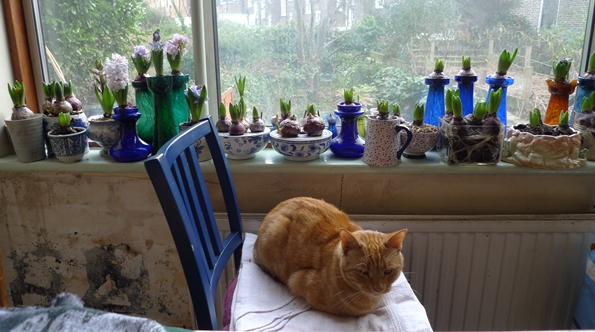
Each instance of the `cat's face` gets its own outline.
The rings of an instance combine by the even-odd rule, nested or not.
[[[341,239],[343,254],[341,261],[342,274],[346,281],[350,286],[368,294],[379,296],[389,292],[392,284],[399,276],[402,270],[404,261],[401,253],[402,243],[406,233],[406,229],[391,234],[387,234],[371,231],[358,231],[351,233],[342,229],[341,234]]]

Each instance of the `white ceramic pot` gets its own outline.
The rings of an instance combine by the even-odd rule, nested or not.
[[[101,156],[108,156],[110,148],[116,143],[120,135],[120,127],[118,122],[111,118],[106,118],[102,115],[96,115],[89,118],[89,126],[87,132],[88,138],[94,141],[103,148],[99,151]]]
[[[321,136],[314,137],[310,137],[305,134],[300,134],[296,137],[283,137],[275,130],[270,133],[270,138],[271,144],[274,150],[284,156],[284,159],[294,161],[309,161],[318,159],[320,155],[329,149],[332,138],[332,132],[325,129]]]
[[[586,164],[586,159],[580,156],[581,139],[581,135],[577,132],[571,135],[561,135],[557,136],[545,135],[537,135],[527,132],[522,132],[513,128],[509,128],[505,135],[502,156],[503,161],[522,166],[545,169],[569,169],[581,167]]]
[[[264,132],[255,132],[255,133],[248,131],[241,135],[229,135],[229,133],[217,133],[222,144],[223,150],[228,159],[234,159],[238,160],[254,158],[256,154],[265,148],[269,142],[270,134],[270,128],[265,128]]]
[[[380,120],[371,116],[367,116],[366,133],[366,138],[363,157],[362,160],[367,164],[371,166],[387,167],[401,164],[401,156],[406,148],[410,145],[412,138],[412,133],[410,129],[400,123],[400,119],[392,119]],[[400,131],[405,131],[407,136],[404,142],[401,142]]]
[[[55,135],[48,133],[50,143],[57,159],[64,163],[72,163],[80,161],[83,157],[88,146],[87,129],[80,127],[74,127],[77,133],[62,135]]]
[[[21,120],[12,120],[9,118],[5,119],[5,123],[13,145],[18,161],[24,163],[32,162],[42,160],[46,158],[46,153],[44,144],[43,115],[39,114],[35,114],[32,118]]]

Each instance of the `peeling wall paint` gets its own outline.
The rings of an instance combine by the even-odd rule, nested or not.
[[[47,305],[55,295],[61,292],[70,292],[79,295],[88,307],[114,312],[150,317],[165,325],[185,327],[192,327],[191,307],[186,282],[172,237],[153,189],[146,175],[125,174],[37,173],[0,173],[0,247],[2,251],[10,304],[24,306]]]

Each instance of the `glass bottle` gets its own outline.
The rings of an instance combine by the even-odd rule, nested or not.
[[[120,135],[118,140],[110,149],[109,153],[117,162],[134,162],[142,160],[148,157],[151,152],[151,145],[140,139],[137,133],[137,122],[141,116],[136,106],[130,106],[126,107],[118,107],[114,108],[114,113],[111,117],[118,122],[120,127]]]
[[[568,110],[569,102],[569,97],[574,91],[577,84],[576,80],[569,81],[565,79],[563,80],[555,80],[551,78],[545,80],[548,86],[548,90],[551,94],[545,116],[543,122],[550,125],[558,125],[561,111],[564,110]]]
[[[450,78],[443,76],[432,77],[432,74],[425,79],[425,84],[429,86],[429,87],[426,105],[425,122],[430,125],[439,126],[439,119],[445,115],[445,107],[444,90],[445,86],[450,83]]]
[[[574,119],[579,117],[582,112],[582,102],[584,97],[588,97],[591,93],[595,91],[595,78],[590,78],[580,77],[578,78],[576,96],[574,107],[574,111],[570,115],[569,124],[574,125]]]
[[[330,147],[332,153],[340,157],[353,158],[358,158],[363,156],[364,150],[364,140],[358,133],[357,120],[364,112],[361,108],[361,103],[355,102],[351,105],[347,105],[343,102],[337,103],[337,108],[334,113],[341,118],[341,127],[337,137],[332,139]]]
[[[132,80],[132,85],[135,90],[136,106],[138,107],[138,111],[142,114],[137,124],[137,129],[139,137],[144,141],[150,144],[153,142],[155,118],[154,101],[153,93],[148,88],[146,79],[142,81]]]
[[[455,75],[455,81],[457,82],[459,90],[459,96],[461,100],[462,104],[463,116],[473,113],[474,104],[473,100],[474,96],[474,83],[478,81],[478,77],[472,70],[470,74],[462,74],[463,72],[462,70],[459,74]]]
[[[153,92],[154,100],[155,121],[154,126],[153,149],[153,154],[155,154],[165,143],[176,135],[179,131],[179,127],[174,123],[175,119],[172,104],[172,96],[169,92],[172,90],[173,82],[172,76],[168,75],[151,77],[147,79],[149,91]]]
[[[498,75],[497,74],[486,77],[486,83],[489,85],[488,94],[486,98],[486,104],[489,98],[490,91],[500,88],[502,89],[502,96],[499,108],[497,114],[503,126],[506,127],[507,119],[507,87],[514,84],[514,78],[508,75],[504,76]]]

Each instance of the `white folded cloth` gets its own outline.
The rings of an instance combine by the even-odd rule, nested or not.
[[[232,301],[230,330],[251,331],[287,330],[292,331],[432,331],[425,309],[415,295],[402,273],[392,286],[391,291],[385,295],[379,307],[369,314],[359,317],[341,317],[325,313],[312,309],[303,298],[296,297],[290,293],[286,286],[274,280],[255,263],[253,257],[253,249],[256,235],[247,233],[244,241],[241,264],[237,285]]]

